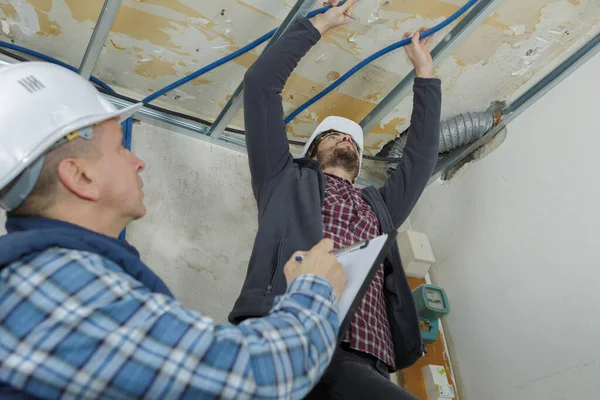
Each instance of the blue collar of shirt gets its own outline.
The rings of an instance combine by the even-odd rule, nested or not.
[[[59,247],[81,251],[86,251],[97,254],[116,263],[128,274],[154,292],[161,293],[172,297],[171,293],[162,280],[156,275],[141,261],[138,251],[132,246],[116,239],[67,222],[43,217],[8,217],[6,224],[8,234],[0,238],[0,268],[34,253],[40,252],[52,247]]]

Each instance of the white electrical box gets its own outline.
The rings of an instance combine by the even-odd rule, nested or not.
[[[430,267],[436,262],[428,239],[427,235],[423,233],[412,231],[405,231],[398,234],[398,241],[401,258],[407,276],[418,278],[424,278],[428,272]]]
[[[454,399],[455,395],[454,388],[449,382],[447,377],[446,370],[443,366],[435,365],[429,365],[422,368],[427,395],[429,400]]]

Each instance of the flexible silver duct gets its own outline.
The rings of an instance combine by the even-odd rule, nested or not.
[[[440,153],[443,153],[453,149],[470,143],[482,137],[487,132],[493,128],[494,122],[494,113],[490,112],[480,112],[476,113],[466,113],[441,121],[439,149]]]
[[[494,127],[494,111],[487,111],[486,112],[466,113],[441,121],[440,128],[439,153],[443,153],[465,145],[471,143],[480,138],[486,133]],[[394,143],[385,157],[402,159],[403,151],[407,141],[407,135],[404,134],[394,140]],[[388,162],[385,166],[386,175],[389,176],[396,168],[399,162]]]

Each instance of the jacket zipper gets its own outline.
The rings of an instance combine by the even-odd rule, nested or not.
[[[267,288],[265,292],[266,295],[269,295],[272,291],[275,279],[277,275],[277,273],[279,269],[279,265],[277,265],[273,270],[270,275],[269,278]]]
[[[283,250],[285,242],[285,239],[282,239],[279,244],[278,250],[277,253],[276,266],[272,271],[269,277],[266,292],[265,290],[265,295],[269,295],[272,291],[274,286],[275,281],[281,269],[281,254]]]
[[[286,240],[285,236],[280,239],[279,246],[277,252],[276,266],[269,277],[267,284],[267,288],[264,295],[268,295],[272,292],[275,281],[279,272],[282,267],[282,263],[281,258],[282,258],[282,254]],[[295,206],[296,184],[293,188],[292,198],[292,202],[290,206],[283,231],[283,232],[287,232],[290,215],[291,211]]]

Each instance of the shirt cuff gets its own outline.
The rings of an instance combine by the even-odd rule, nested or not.
[[[414,84],[417,85],[434,85],[441,86],[441,80],[437,78],[425,78],[415,77],[414,80]]]
[[[301,24],[305,26],[311,35],[312,40],[315,44],[321,39],[321,35],[318,29],[316,29],[312,22],[308,19],[307,18],[303,18],[298,22]]]
[[[294,279],[287,287],[286,294],[300,293],[305,294],[317,294],[329,300],[334,304],[336,303],[336,295],[331,284],[325,278],[311,274],[305,274]]]

